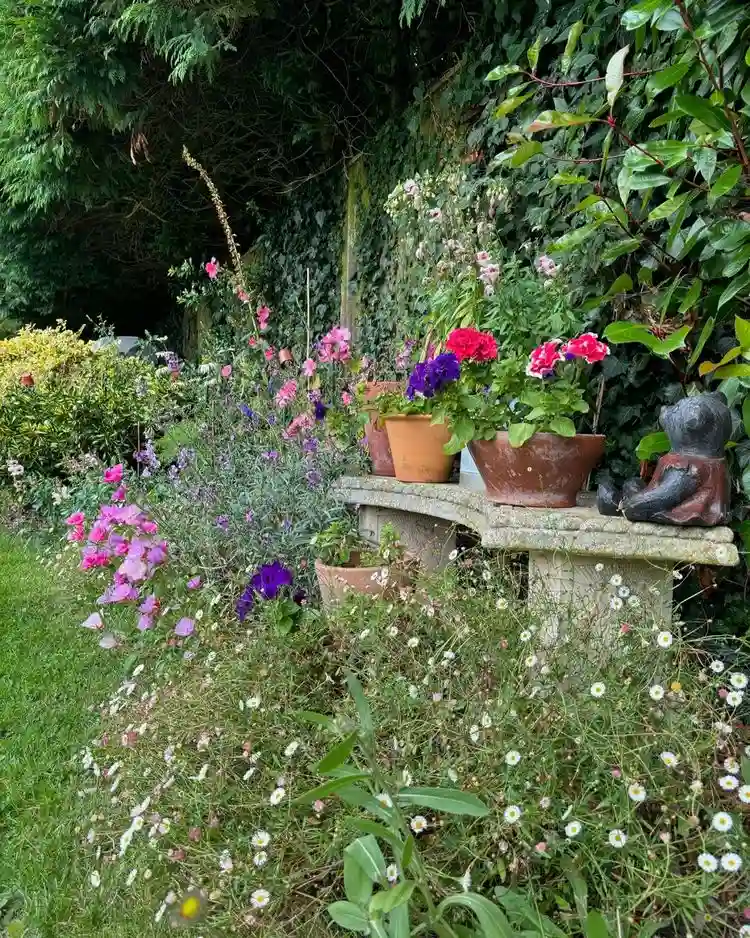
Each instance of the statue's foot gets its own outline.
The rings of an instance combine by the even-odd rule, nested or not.
[[[597,493],[597,508],[600,514],[607,516],[616,516],[620,514],[620,507],[621,495],[619,490],[611,480],[606,480],[599,485]]]

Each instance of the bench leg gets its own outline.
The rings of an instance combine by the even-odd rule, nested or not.
[[[405,511],[364,505],[359,507],[359,532],[363,539],[374,545],[379,542],[383,525],[391,523],[399,533],[401,542],[409,555],[419,560],[426,569],[443,569],[449,562],[449,555],[455,548],[455,526],[448,522]]]
[[[668,625],[672,619],[673,568],[671,564],[660,564],[636,560],[618,560],[610,558],[542,551],[529,551],[529,605],[544,621],[545,640],[550,644],[556,641],[565,625],[589,630],[593,637],[614,638],[624,622],[646,616],[659,625]]]

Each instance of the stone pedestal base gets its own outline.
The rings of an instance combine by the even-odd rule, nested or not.
[[[362,505],[359,511],[359,532],[363,539],[374,545],[378,544],[383,525],[391,523],[399,533],[401,542],[409,555],[419,560],[422,566],[428,569],[441,569],[447,564],[449,555],[455,548],[455,526],[445,521],[406,511],[366,505]]]

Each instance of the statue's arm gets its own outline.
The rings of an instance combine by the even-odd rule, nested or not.
[[[669,467],[664,473],[658,485],[635,494],[623,501],[622,510],[625,517],[631,521],[648,521],[659,513],[671,510],[695,493],[700,485],[697,471],[689,468]]]

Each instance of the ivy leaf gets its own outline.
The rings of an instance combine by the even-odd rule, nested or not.
[[[553,129],[568,126],[575,126],[588,124],[599,120],[595,116],[584,114],[576,114],[568,112],[552,111],[543,111],[527,128],[527,133],[534,133],[542,130]]]
[[[717,200],[731,190],[737,183],[741,177],[742,169],[741,165],[738,163],[723,172],[712,186],[708,194],[708,205],[713,206]]]
[[[615,53],[610,59],[608,63],[605,75],[605,85],[607,92],[607,100],[611,111],[624,80],[624,62],[630,48],[628,44]]]
[[[660,455],[670,451],[671,445],[666,433],[661,431],[648,434],[641,439],[635,451],[636,458],[641,461],[648,461]]]
[[[513,65],[508,64],[496,67],[490,71],[486,77],[485,81],[496,81],[501,80],[510,75],[519,73],[523,70],[517,65]]]
[[[365,912],[351,902],[343,901],[331,903],[327,908],[328,914],[336,924],[348,930],[363,934],[369,934],[370,930],[369,919]]]
[[[746,274],[742,277],[732,280],[722,293],[717,304],[717,310],[720,309],[727,303],[740,293],[750,291],[750,275]]]
[[[672,65],[653,74],[648,80],[646,86],[646,90],[647,96],[651,99],[663,91],[675,85],[684,78],[691,67],[691,63],[687,62],[683,62]]]
[[[675,104],[680,110],[698,120],[710,129],[718,131],[731,131],[731,125],[723,110],[711,104],[703,98],[687,94],[676,95]]]

